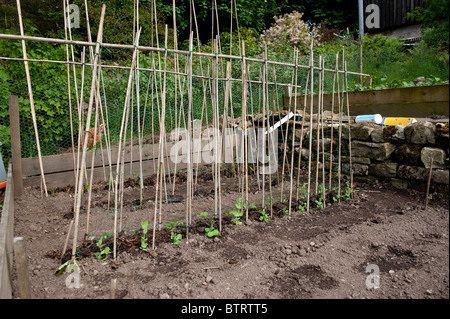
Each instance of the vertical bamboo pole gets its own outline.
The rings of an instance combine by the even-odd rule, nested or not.
[[[160,225],[162,221],[162,188],[163,182],[165,186],[165,164],[164,162],[165,158],[164,153],[164,149],[166,146],[165,139],[166,129],[165,123],[166,117],[166,96],[167,74],[167,55],[168,31],[168,27],[166,23],[165,28],[165,47],[166,49],[164,53],[164,61],[163,80],[163,84],[161,98],[161,109],[160,132],[160,171],[161,185],[160,189],[159,218]]]
[[[266,96],[267,118],[267,129],[269,130],[270,126],[270,122],[269,120],[271,115],[270,110],[269,96],[268,73],[268,65],[266,62],[264,66],[266,69],[266,87],[264,88],[266,91]],[[274,160],[273,155],[275,151],[272,147],[274,144],[273,131],[269,133],[268,132],[267,136],[269,159],[268,157],[269,167],[272,167],[273,161]],[[270,209],[271,213],[270,216],[272,219],[273,215],[273,204],[272,181],[272,172],[270,168],[270,173],[268,177],[269,181],[269,195]],[[266,54],[266,59],[267,57],[267,53]],[[267,48],[266,51],[267,52]]]
[[[308,171],[308,180],[307,203],[307,211],[309,212],[310,208],[310,204],[311,182],[311,171],[312,149],[312,136],[313,118],[313,114],[314,92],[314,58],[313,45],[313,41],[311,42],[310,53],[310,74],[311,78],[310,97],[310,116],[309,139],[309,148]]]
[[[333,76],[332,97],[331,116],[331,122],[330,135],[331,143],[330,147],[329,174],[329,189],[333,189],[332,188],[333,162],[333,143],[334,135],[333,137],[334,125],[334,114],[335,98],[335,94],[336,82],[338,74],[337,75],[338,67],[338,53],[337,52],[336,57],[336,61],[335,68]]]
[[[348,135],[349,145],[349,156],[350,176],[350,188],[353,189],[353,176],[352,155],[352,149],[351,142],[352,144],[351,135],[351,122],[349,104],[348,80],[347,66],[347,62],[345,60],[344,64],[345,80],[345,85],[346,103],[347,107],[348,127],[348,131],[349,137]]]
[[[190,33],[189,44],[188,67],[188,115],[187,128],[190,136],[192,129],[192,119],[191,117],[193,105],[192,87],[193,83],[193,78],[192,74],[193,70],[193,57],[192,53],[193,49],[193,32]],[[192,186],[193,182],[192,159],[192,141],[189,137],[189,140],[187,150],[188,161],[187,170],[188,174],[187,181],[187,189],[186,216],[189,226],[191,222],[192,210]],[[188,228],[186,228],[186,237],[188,237]]]
[[[86,224],[85,239],[87,238],[89,230],[89,221],[91,205],[92,191],[93,176],[94,172],[95,156],[96,150],[95,152],[97,141],[98,128],[99,106],[99,74],[97,77],[97,87],[96,85],[97,93],[97,97],[95,102],[96,104],[95,109],[94,130],[94,134],[93,139],[94,137],[93,145],[94,151],[92,152],[91,159],[91,168],[89,184],[88,197],[87,209],[86,216]],[[100,66],[98,69],[100,74]]]
[[[220,136],[219,127],[219,92],[218,83],[219,61],[217,53],[214,60],[215,78],[214,84],[215,90],[214,100],[213,106],[216,105],[213,109],[214,113],[214,133],[215,147],[214,145],[215,153],[215,174],[216,172],[215,181],[215,199],[216,204],[215,210],[219,216],[219,232],[223,231],[222,230],[221,205],[221,178],[220,174],[221,170],[221,153],[222,148],[219,151],[219,146],[222,147],[222,143],[219,140]],[[220,42],[216,41],[216,47],[215,51],[218,52],[218,46]]]
[[[71,93],[70,76],[69,53],[68,45],[66,43],[66,59],[67,65],[66,63],[67,77],[67,82],[68,98],[69,110],[70,130],[73,160],[74,177],[74,181],[75,185],[77,182],[76,159],[73,128],[72,111]],[[67,41],[67,29],[66,6],[66,0],[63,0],[64,19],[65,33],[65,38]],[[78,107],[76,108],[79,108],[79,104]]]
[[[116,173],[114,189],[115,201],[114,213],[113,242],[113,256],[114,260],[116,259],[117,249],[117,222],[118,200],[118,187],[120,172],[121,165],[122,147],[122,139],[124,134],[124,130],[126,115],[129,109],[131,89],[133,77],[133,73],[132,71],[134,67],[136,62],[137,52],[137,47],[139,40],[141,29],[138,32],[134,41],[134,48],[128,82],[126,95],[125,99],[120,132],[119,137],[118,149]]]
[[[292,143],[291,150],[292,152],[291,157],[290,178],[289,199],[289,214],[291,214],[292,208],[293,183],[294,156],[295,134],[296,123],[295,116],[297,112],[297,94],[298,74],[298,49],[294,57],[295,63],[294,70],[295,74],[294,87],[294,119],[293,124]]]
[[[305,118],[307,102],[308,89],[310,73],[311,72],[309,69],[306,78],[305,89],[303,105],[303,115],[301,129],[300,141],[298,158],[297,177],[297,185],[296,200],[298,200],[299,194],[300,181],[301,169],[301,153],[303,148],[304,130]]]
[[[262,115],[263,131],[265,131],[266,111],[266,100],[267,102],[266,93],[266,88],[267,56],[267,45],[265,46],[265,50],[263,53],[263,59],[264,61],[262,67],[261,83],[262,95],[262,101],[261,105],[262,109]],[[265,183],[266,177],[264,172],[263,171],[262,178],[262,207],[265,208]],[[263,143],[262,142],[263,147],[260,151],[259,149],[260,156],[260,160],[265,159],[266,152],[265,145],[265,139]],[[247,165],[247,161],[246,160],[245,165]]]
[[[322,85],[321,94],[322,94],[321,101],[321,107],[320,105],[321,112],[321,125],[322,147],[322,190],[323,202],[324,208],[326,203],[325,194],[326,190],[325,179],[325,157],[324,136],[324,114],[323,116],[324,110],[324,97],[323,99],[324,92],[325,86],[324,88],[325,80],[325,61],[323,58],[322,63],[322,80],[321,87]]]
[[[338,72],[337,77],[337,83],[338,101],[339,113],[338,124],[339,122],[338,129],[338,146],[339,144],[338,153],[338,201],[340,204],[341,192],[341,170],[342,160],[341,162],[342,154],[342,126],[343,104],[343,96],[341,99],[340,76]],[[338,52],[337,57],[339,57],[339,53]]]
[[[320,124],[321,112],[322,90],[322,66],[322,56],[320,56],[319,59],[319,77],[318,88],[319,86],[318,94],[318,98],[317,119],[317,133],[316,135],[317,139],[317,143],[316,148],[317,146],[316,155],[316,160],[315,191],[315,195],[319,194],[318,193],[319,175],[319,169],[320,147]]]
[[[431,179],[432,178],[433,162],[434,159],[432,157],[431,159],[429,171],[426,190],[425,207],[425,211],[428,207],[429,195]]]
[[[29,99],[34,130],[36,139],[36,143],[38,155],[39,164],[41,173],[41,178],[46,197],[48,197],[47,187],[46,184],[43,166],[39,138],[37,123],[34,102],[32,88],[32,86],[29,69],[27,58],[27,54],[25,40],[22,40],[22,47],[24,63],[25,70],[27,82]],[[24,31],[23,27],[20,0],[16,0],[17,6],[19,23],[20,31],[21,36],[24,36]]]
[[[97,38],[92,74],[92,79],[88,111],[86,122],[86,130],[89,129],[92,112],[93,103],[94,101],[97,72],[97,67],[100,56],[100,46],[102,42],[103,32],[103,26],[106,8],[106,7],[103,3],[101,14]],[[79,174],[77,192],[75,198],[75,212],[74,219],[75,217],[74,229],[73,244],[72,255],[75,256],[77,246],[78,236],[78,230],[79,218],[81,202],[81,198],[83,191],[84,173]],[[88,134],[85,134],[84,138],[82,158],[81,159],[81,172],[84,172],[86,168],[86,161],[88,138]]]
[[[242,60],[241,64],[242,80],[242,111],[241,118],[243,122],[244,145],[243,153],[244,157],[243,174],[243,192],[245,192],[245,197],[244,197],[246,221],[248,221],[248,160],[248,146],[247,123],[247,73],[245,53],[245,43],[246,42],[242,41]]]
[[[281,175],[283,176],[285,171],[285,165],[287,161],[287,146],[289,130],[289,119],[286,124],[286,129],[283,147],[284,150]],[[288,116],[291,112],[292,98],[293,94],[292,93],[292,89],[294,86],[295,72],[295,68],[293,68],[292,76],[291,80],[291,84],[289,88],[291,89],[291,94],[289,95],[289,99]],[[281,196],[283,196],[284,192],[283,193],[284,187],[284,177],[282,177],[281,182]],[[295,62],[296,50],[294,47],[294,64]],[[295,95],[294,98],[296,99]]]

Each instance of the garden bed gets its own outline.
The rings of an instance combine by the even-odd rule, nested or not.
[[[236,208],[235,204],[242,195],[238,188],[239,180],[230,175],[222,177],[222,231],[219,236],[206,237],[206,230],[214,219],[214,227],[218,228],[219,216],[213,215],[214,201],[213,183],[210,172],[199,174],[198,185],[192,201],[193,217],[187,240],[185,224],[169,229],[172,222],[184,222],[186,204],[184,200],[186,194],[181,173],[174,194],[168,183],[168,201],[163,204],[163,215],[155,236],[156,250],[152,250],[152,228],[146,234],[148,251],[141,250],[142,222],[153,223],[154,211],[153,203],[155,192],[151,176],[146,179],[142,205],[138,202],[135,181],[131,179],[125,187],[122,230],[117,239],[117,257],[114,261],[111,254],[97,255],[101,250],[97,244],[101,235],[112,231],[112,217],[108,205],[106,185],[94,185],[88,235],[79,245],[77,262],[80,267],[80,288],[68,288],[66,284],[67,272],[57,276],[55,272],[63,261],[70,259],[71,241],[65,255],[61,256],[65,240],[73,214],[73,189],[69,187],[57,189],[47,198],[41,198],[41,190],[29,187],[16,202],[15,236],[23,236],[26,240],[33,298],[110,298],[111,279],[117,278],[116,298],[259,298],[263,299],[346,298],[449,298],[449,228],[448,199],[446,195],[433,194],[429,200],[428,209],[424,211],[425,194],[415,191],[394,189],[382,184],[354,184],[352,199],[334,203],[331,193],[326,199],[323,210],[313,204],[310,212],[303,212],[297,208],[303,203],[294,201],[291,215],[286,215],[287,203],[280,200],[281,184],[274,181],[272,188],[272,212],[268,204],[265,212],[270,216],[267,222],[260,220],[262,207],[262,190],[255,182],[249,192],[249,202],[255,202],[256,208],[249,209],[249,221],[242,217],[242,225],[236,225],[231,214],[225,213]],[[380,289],[366,288],[367,264],[376,264],[380,270]],[[83,237],[87,210],[81,210],[79,239]],[[111,237],[106,236],[100,247],[113,247]],[[183,234],[180,243],[175,245],[171,233]],[[17,283],[14,282],[14,297],[18,296]],[[268,183],[264,190],[264,197],[269,195]],[[289,180],[285,180],[284,193],[288,188]],[[204,211],[209,212],[206,218],[199,216]]]

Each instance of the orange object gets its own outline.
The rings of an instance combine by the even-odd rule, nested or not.
[[[5,187],[6,187],[7,181],[3,181],[5,182],[1,182],[0,185],[0,189],[1,189]]]
[[[94,145],[94,140],[95,138],[95,143],[100,143],[101,138],[101,134],[103,133],[104,126],[103,124],[97,129],[97,133],[95,129],[96,128],[91,128],[88,132],[87,130],[88,136],[88,143],[87,147],[90,148]],[[81,148],[84,140],[84,137],[85,135],[83,133],[83,139],[80,140],[80,146]]]

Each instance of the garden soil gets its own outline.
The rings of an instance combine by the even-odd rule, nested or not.
[[[263,197],[273,196],[272,206],[268,204],[265,212],[273,216],[266,222],[259,220],[261,214],[255,209],[250,209],[247,222],[244,213],[242,225],[235,225],[225,212],[231,210],[242,193],[238,189],[239,181],[231,176],[222,178],[221,216],[211,214],[216,205],[211,173],[199,176],[192,203],[192,221],[189,229],[181,225],[169,230],[170,221],[185,222],[186,207],[184,183],[187,178],[179,175],[175,189],[169,182],[163,192],[162,215],[157,210],[156,221],[160,227],[155,232],[155,250],[151,249],[153,244],[153,227],[145,235],[148,251],[140,249],[143,232],[140,223],[147,220],[151,226],[155,220],[155,177],[145,179],[143,197],[141,203],[136,180],[125,182],[122,208],[117,208],[117,226],[121,231],[117,239],[117,255],[115,261],[112,254],[96,257],[98,239],[103,234],[113,232],[114,215],[108,207],[115,201],[106,184],[93,186],[88,228],[86,232],[87,209],[82,209],[80,215],[78,251],[79,286],[75,287],[74,274],[63,271],[60,275],[54,274],[59,266],[71,257],[73,233],[69,234],[69,244],[63,256],[62,252],[73,217],[73,189],[69,187],[51,190],[48,197],[43,196],[40,189],[27,188],[22,197],[15,202],[15,236],[25,237],[28,256],[29,273],[33,298],[52,299],[78,298],[83,299],[111,299],[111,281],[116,280],[115,299],[136,299],[140,298],[163,299],[367,299],[449,298],[449,210],[448,195],[430,194],[428,209],[424,209],[425,195],[415,191],[394,189],[381,184],[368,185],[355,183],[351,200],[342,199],[336,203],[328,195],[324,210],[312,205],[309,212],[298,211],[299,202],[293,201],[291,214],[284,214],[288,208],[286,201],[280,201],[281,188],[288,194],[289,179],[263,188],[253,184],[248,197],[261,210]],[[219,236],[208,238],[205,233],[212,220],[215,228],[223,229]],[[181,242],[176,246],[170,236],[171,232],[182,234]],[[102,247],[113,249],[112,237],[103,240]],[[19,298],[17,281],[13,280],[14,298]],[[205,210],[210,216],[204,219],[196,216]],[[374,269],[379,271],[379,283],[376,280]],[[83,207],[87,207],[87,195],[83,200]]]

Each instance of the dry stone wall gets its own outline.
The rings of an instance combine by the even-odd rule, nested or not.
[[[350,123],[350,133],[347,125],[341,127],[341,152],[342,174],[350,174],[350,148],[354,181],[359,182],[371,183],[378,182],[386,183],[398,188],[425,191],[426,189],[431,161],[433,160],[430,192],[449,193],[449,123],[418,122],[407,126],[381,126],[376,124],[360,123]],[[320,152],[322,152],[322,144],[326,153],[319,153],[319,162],[325,157],[325,167],[329,169],[329,160],[332,155],[333,171],[337,170],[339,144],[338,139],[339,127],[333,127],[333,138],[331,139],[332,129],[328,127],[323,130],[323,136],[324,144],[320,139]],[[303,159],[308,159],[309,153],[308,149],[309,130],[305,129],[301,154]],[[313,128],[313,146],[312,159],[316,161],[317,141],[316,137],[317,129]],[[297,141],[295,151],[299,152],[299,145]],[[330,147],[331,143],[333,151],[330,155]],[[349,145],[349,133],[352,141]],[[296,132],[297,138],[301,135]]]

